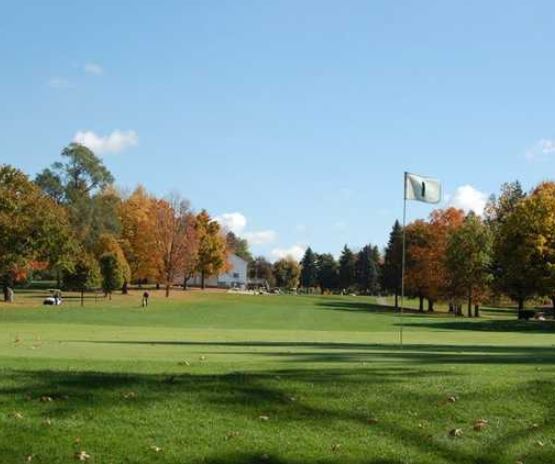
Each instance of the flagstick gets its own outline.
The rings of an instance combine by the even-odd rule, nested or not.
[[[404,177],[403,219],[402,249],[402,261],[401,284],[401,294],[400,317],[400,348],[402,351],[403,345],[403,310],[404,306],[405,286],[405,272],[406,250],[406,221],[407,199],[407,172],[405,172]]]

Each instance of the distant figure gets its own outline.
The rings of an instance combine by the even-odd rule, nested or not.
[[[149,296],[150,296],[148,291],[143,292],[142,305],[144,307],[148,306],[148,304]]]

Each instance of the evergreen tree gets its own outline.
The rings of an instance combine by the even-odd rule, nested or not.
[[[353,286],[356,282],[356,258],[352,250],[345,245],[342,251],[341,255],[339,259],[339,284],[342,289],[346,290]]]
[[[317,282],[323,292],[337,289],[339,281],[338,276],[338,266],[336,261],[332,254],[325,253],[317,256]]]
[[[318,271],[317,266],[317,256],[310,247],[308,247],[300,263],[301,267],[300,283],[301,287],[308,288],[315,287],[317,284]]]
[[[396,220],[390,233],[388,244],[385,251],[384,261],[381,276],[381,283],[383,288],[387,291],[395,295],[395,307],[398,308],[398,298],[401,292],[402,253],[402,236],[403,232],[400,223]]]
[[[378,290],[379,285],[378,282],[378,271],[379,255],[376,248],[370,245],[366,245],[356,256],[356,282],[357,286],[362,293],[369,294],[375,294]]]

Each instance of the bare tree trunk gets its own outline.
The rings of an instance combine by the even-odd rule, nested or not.
[[[518,304],[518,319],[523,319],[524,317],[523,311],[524,309],[524,299],[522,298],[520,298],[517,300]]]
[[[428,312],[434,312],[434,300],[430,299],[428,299]]]
[[[421,295],[419,295],[419,312],[424,312],[424,297]]]
[[[475,304],[474,307],[474,317],[479,318],[480,316],[480,309],[479,304]]]
[[[471,288],[469,288],[468,293],[467,309],[468,317],[471,318],[472,318],[472,292]]]
[[[170,293],[170,283],[168,282],[165,287],[165,296],[168,297],[169,297]]]
[[[395,291],[395,309],[398,309],[399,307],[399,296],[397,291]]]
[[[83,308],[84,304],[84,290],[82,287],[81,292],[81,305]]]

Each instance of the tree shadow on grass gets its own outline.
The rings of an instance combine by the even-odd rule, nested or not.
[[[550,364],[555,365],[555,349],[551,346],[516,346],[494,345],[445,345],[423,344],[405,344],[402,350],[395,344],[380,344],[316,342],[258,341],[240,341],[236,342],[210,341],[199,342],[195,341],[147,340],[96,340],[92,341],[82,340],[69,340],[65,343],[113,344],[165,346],[202,347],[220,347],[225,349],[220,352],[211,351],[212,353],[241,355],[282,357],[289,361],[316,363],[314,362],[372,362],[389,360],[416,362],[422,364]],[[279,350],[252,351],[251,348],[279,348]],[[232,351],[227,348],[245,348],[245,351]]]
[[[316,306],[323,309],[356,312],[383,313],[394,314],[400,311],[392,306],[366,302],[343,300],[326,299],[316,303]],[[411,308],[404,308],[403,313],[408,316],[413,315],[423,315],[417,309]]]
[[[22,402],[35,401],[42,395],[52,395],[55,401],[43,405],[45,415],[54,418],[69,418],[75,423],[103,415],[108,410],[119,410],[118,414],[124,414],[123,406],[139,409],[155,404],[158,411],[170,408],[178,402],[191,404],[191,410],[209,408],[209,414],[215,418],[227,417],[251,419],[259,423],[257,415],[263,412],[271,416],[284,434],[290,424],[299,423],[308,430],[316,426],[323,430],[331,423],[349,423],[349,427],[360,431],[368,429],[369,412],[322,399],[348,391],[366,394],[380,385],[389,384],[387,388],[394,405],[397,399],[411,397],[416,404],[427,404],[434,410],[434,395],[429,392],[410,389],[407,380],[416,376],[432,375],[444,379],[457,374],[438,371],[434,372],[410,368],[379,369],[357,372],[351,370],[277,370],[254,373],[240,373],[220,375],[164,374],[120,374],[42,370],[32,371],[5,370],[2,377],[13,386],[0,388],[0,401],[16,397]],[[503,455],[501,445],[526,440],[535,432],[526,427],[500,435],[495,441],[479,449],[464,449],[440,437],[433,437],[410,422],[391,420],[386,416],[372,427],[374,431],[387,442],[398,442],[403,448],[448,462],[460,464],[472,463],[495,464],[507,462],[507,456]],[[382,458],[355,461],[342,453],[315,460],[290,460],[276,456],[264,456],[251,450],[244,453],[233,451],[223,454],[217,451],[198,462],[247,464],[265,462],[278,464],[359,462],[371,464],[390,464],[401,460]],[[534,390],[534,395],[526,398],[545,407],[545,423],[553,419],[553,404],[549,401],[555,389],[555,380],[539,382],[523,382],[519,387],[524,393]],[[292,402],[290,396],[296,389],[312,396],[301,397]],[[495,392],[495,400],[510,397],[509,393],[500,390]],[[124,399],[123,394],[131,390],[138,394],[132,399]],[[479,391],[468,391],[467,397],[478,397]],[[194,415],[187,420],[200,420]],[[314,396],[320,397],[322,401],[315,401]],[[539,462],[551,462],[542,458]],[[339,382],[341,389],[336,391]]]
[[[482,319],[478,320],[453,319],[440,321],[436,320],[428,322],[419,320],[418,324],[410,321],[402,325],[406,327],[425,328],[440,330],[462,330],[484,332],[513,332],[536,333],[548,333],[555,334],[555,321],[543,321],[505,320],[486,320]]]

